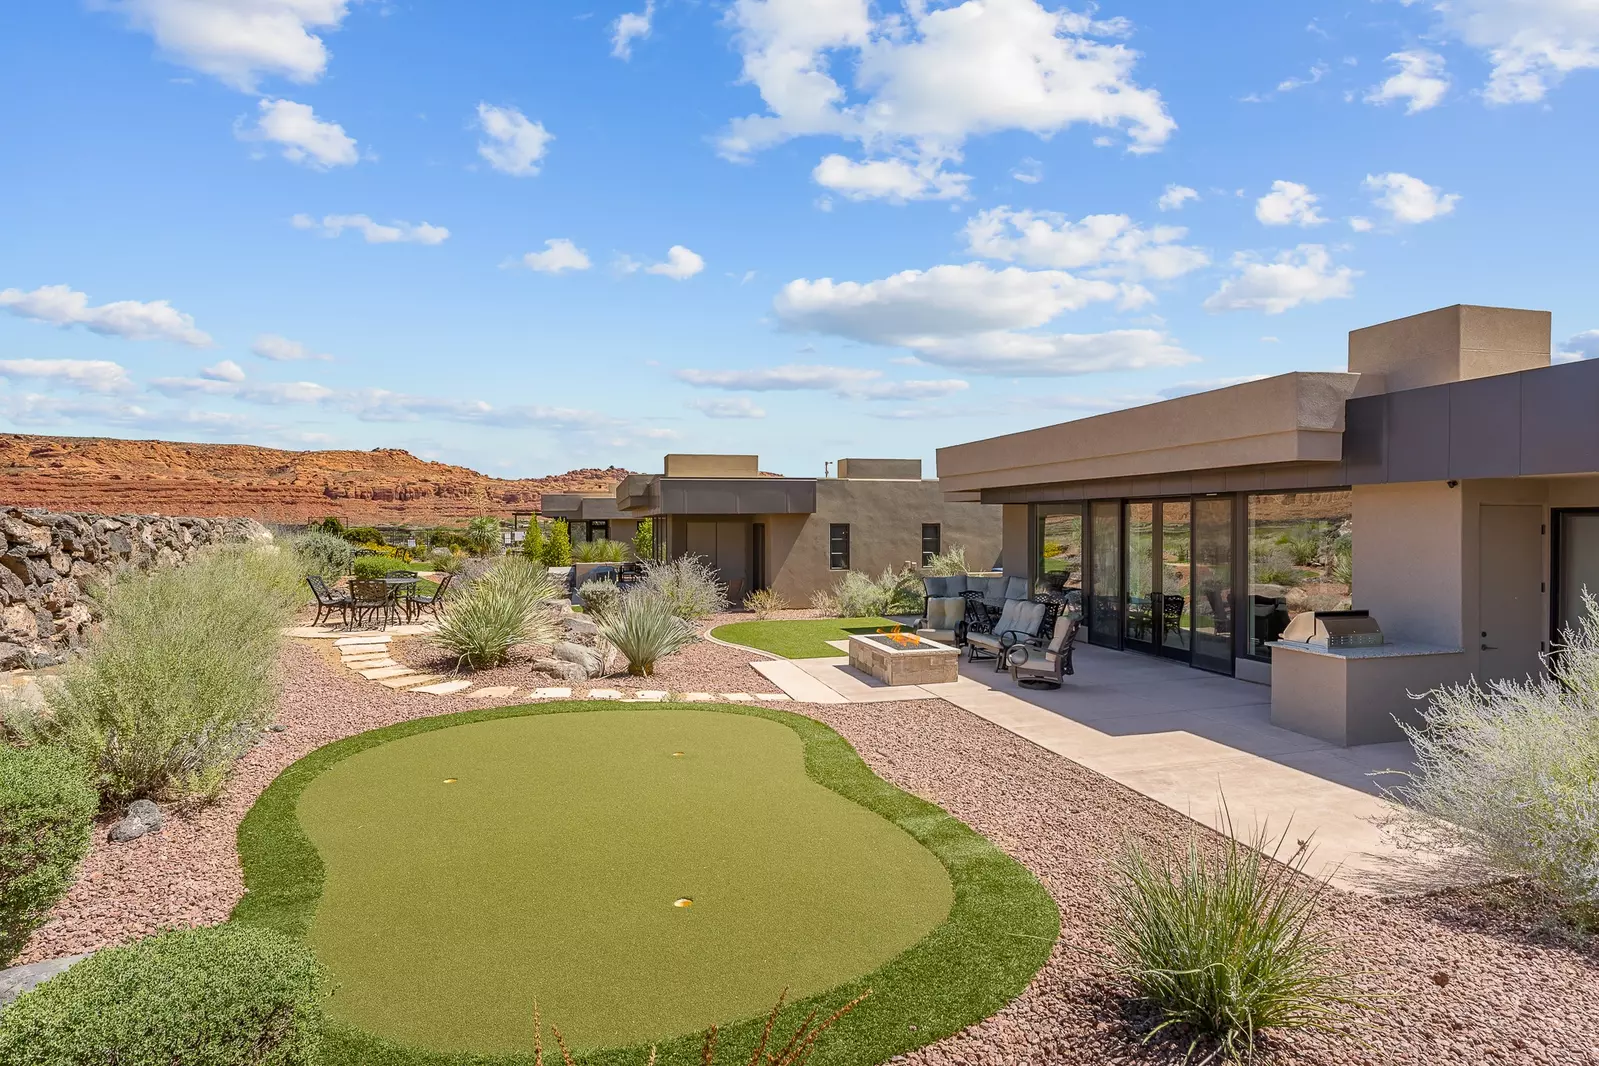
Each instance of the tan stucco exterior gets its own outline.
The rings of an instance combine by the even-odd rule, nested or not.
[[[1396,391],[1502,374],[1550,365],[1551,321],[1550,312],[1468,305],[1455,305],[1352,331],[1349,336],[1349,372],[1380,378],[1382,391]],[[1366,382],[1361,392],[1371,391],[1372,382]]]

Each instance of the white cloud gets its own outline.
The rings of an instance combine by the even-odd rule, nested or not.
[[[970,383],[959,379],[884,381],[882,371],[865,368],[853,368],[811,364],[791,364],[748,370],[717,370],[683,369],[674,374],[679,380],[695,387],[758,392],[783,391],[822,391],[846,398],[899,401],[942,397],[967,390]]]
[[[1590,0],[1427,0],[1438,16],[1438,29],[1444,34],[1484,53],[1493,67],[1481,94],[1488,102],[1498,104],[1524,103],[1542,100],[1551,88],[1573,71],[1599,68],[1599,5]]]
[[[1010,175],[1013,180],[1027,184],[1037,184],[1043,180],[1044,172],[1043,164],[1038,160],[1030,157],[1026,157],[1020,161],[1016,168],[1012,170]]]
[[[592,264],[587,254],[567,238],[546,239],[544,251],[527,253],[522,258],[522,263],[530,269],[539,272],[557,274],[568,271],[589,269]]]
[[[1180,210],[1187,202],[1200,200],[1200,194],[1193,188],[1175,184],[1168,184],[1157,202],[1158,210],[1167,211]]]
[[[1305,244],[1281,253],[1269,263],[1249,253],[1237,253],[1232,260],[1238,272],[1205,301],[1204,306],[1209,311],[1258,310],[1270,315],[1279,314],[1305,303],[1315,303],[1334,298],[1347,298],[1353,294],[1353,280],[1360,273],[1348,267],[1335,267],[1323,245]]]
[[[1391,53],[1386,60],[1397,67],[1397,72],[1367,92],[1364,98],[1367,103],[1384,104],[1402,100],[1406,102],[1406,114],[1412,114],[1432,108],[1442,101],[1450,86],[1450,80],[1445,72],[1445,61],[1441,55],[1424,48]]]
[[[357,144],[339,124],[318,119],[311,106],[284,99],[261,99],[259,103],[259,116],[254,127],[245,127],[241,119],[235,126],[236,137],[245,141],[269,142],[281,145],[283,158],[317,169],[354,165],[360,159]]]
[[[223,360],[212,366],[204,368],[200,372],[201,377],[213,380],[234,383],[244,382],[246,376],[244,370],[235,362],[231,360]]]
[[[1305,77],[1290,77],[1278,83],[1275,90],[1279,93],[1291,92],[1302,87],[1318,83],[1328,71],[1326,64],[1318,62],[1312,66]]]
[[[495,170],[518,177],[534,176],[540,172],[539,163],[547,153],[548,143],[554,138],[541,123],[529,120],[516,108],[508,107],[502,108],[479,102],[477,109],[477,126],[488,138],[479,142],[478,153]]]
[[[1126,131],[1131,152],[1156,151],[1176,128],[1158,92],[1139,86],[1132,78],[1138,54],[1120,41],[1131,28],[1123,19],[1098,20],[1080,12],[1047,10],[1038,0],[974,0],[946,7],[910,0],[874,20],[869,0],[735,0],[730,14],[743,62],[743,80],[758,89],[767,111],[732,120],[720,140],[721,152],[736,160],[792,138],[817,134],[861,142],[869,156],[923,162],[958,161],[966,138],[1004,130],[1023,130],[1046,138],[1078,123]],[[854,66],[848,85],[835,78],[834,66]]]
[[[1306,227],[1322,224],[1329,221],[1317,211],[1316,205],[1319,198],[1303,184],[1282,180],[1273,181],[1271,190],[1257,201],[1255,215],[1260,222],[1266,225],[1295,225]]]
[[[152,379],[150,385],[156,391],[169,396],[192,395],[196,394],[237,399],[254,404],[270,406],[313,404],[328,400],[336,395],[334,390],[313,382],[265,382],[253,383],[242,380],[242,369],[237,379],[219,374],[213,375],[203,371],[200,377],[163,377]]]
[[[1362,233],[1371,231],[1374,227],[1374,223],[1368,218],[1361,216],[1352,216],[1347,220],[1350,227],[1353,231]]]
[[[257,337],[251,348],[253,354],[266,360],[279,362],[296,361],[332,361],[332,355],[313,352],[304,344],[276,334],[262,334]]]
[[[100,360],[52,359],[0,359],[0,377],[12,380],[32,380],[65,385],[84,391],[99,393],[125,392],[132,389],[132,383],[123,367],[115,362]]]
[[[337,30],[348,12],[349,0],[100,0],[104,6],[121,14],[132,28],[149,34],[164,54],[176,62],[217,79],[234,88],[253,93],[262,76],[277,75],[302,84],[317,81],[326,69],[329,53],[322,39],[311,31]]]
[[[365,214],[337,215],[326,215],[319,221],[306,214],[297,214],[291,218],[291,224],[298,229],[319,231],[323,237],[338,238],[347,228],[360,233],[367,243],[381,244],[390,243],[416,243],[426,245],[439,245],[449,238],[450,232],[447,228],[428,224],[397,221],[387,224],[379,224]]]
[[[1439,189],[1407,174],[1392,172],[1379,175],[1368,175],[1362,185],[1373,194],[1376,206],[1388,212],[1394,222],[1400,224],[1414,224],[1432,220],[1451,213],[1461,198],[1459,194],[1441,194]]]
[[[701,272],[706,264],[702,257],[682,245],[674,245],[668,251],[666,260],[644,268],[646,273],[664,276],[679,281],[685,280]]]
[[[766,417],[766,411],[756,405],[746,397],[698,399],[688,401],[687,406],[702,413],[708,417],[716,419],[758,419]]]
[[[1578,333],[1569,338],[1561,345],[1556,358],[1561,361],[1568,361],[1576,359],[1590,359],[1599,358],[1599,328]]]
[[[630,60],[632,43],[636,39],[647,39],[651,34],[654,9],[654,0],[647,0],[643,11],[636,13],[624,13],[617,18],[612,25],[612,55],[625,61]]]
[[[1198,360],[1161,331],[1146,329],[1125,329],[1091,334],[1035,333],[996,331],[960,337],[938,338],[918,348],[918,355],[926,362],[993,374],[1021,376],[1061,376],[1184,365]]]
[[[167,340],[196,347],[211,347],[212,337],[196,328],[192,317],[176,310],[165,300],[143,302],[127,300],[90,307],[86,293],[76,291],[65,285],[49,285],[27,292],[12,288],[0,291],[0,306],[17,315],[63,327],[78,325],[98,334],[134,340]]]
[[[1037,212],[999,207],[981,212],[969,220],[964,231],[969,250],[975,255],[1033,266],[1067,269],[1088,268],[1090,276],[1171,279],[1209,264],[1209,257],[1202,250],[1177,243],[1187,234],[1182,227],[1159,226],[1144,230],[1125,215],[1091,215],[1075,222],[1056,212]]]
[[[944,170],[945,160],[936,158],[918,160],[901,158],[855,161],[838,154],[830,154],[822,159],[812,173],[813,181],[854,201],[882,199],[898,203],[914,200],[935,200],[965,198],[968,192],[969,175]]]

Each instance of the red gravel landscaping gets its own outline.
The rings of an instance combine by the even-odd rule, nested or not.
[[[1142,1014],[1122,1007],[1097,955],[1106,906],[1101,877],[1126,837],[1174,845],[1187,839],[1193,823],[1150,800],[938,699],[905,703],[791,706],[840,730],[882,777],[938,803],[979,830],[1035,872],[1062,906],[1062,940],[1028,992],[989,1020],[900,1060],[920,1066],[1031,1063],[1091,1064],[1178,1061],[1183,1047],[1169,1042],[1141,1048]],[[1332,893],[1328,915],[1365,987],[1383,1000],[1382,1010],[1348,1038],[1296,1037],[1271,1041],[1272,1062],[1299,1064],[1395,1064],[1482,1063],[1599,1066],[1599,952],[1524,935],[1521,923],[1503,917],[1483,918],[1482,905],[1493,893],[1455,893],[1435,899],[1389,901]],[[19,961],[33,961],[125,941],[164,926],[222,921],[242,892],[233,837],[238,821],[273,776],[296,758],[331,740],[404,719],[482,706],[483,700],[398,693],[353,676],[306,642],[295,642],[284,653],[278,717],[286,731],[269,734],[244,758],[214,806],[172,816],[163,831],[120,846],[99,839],[73,889]],[[642,686],[694,691],[751,691],[756,675],[745,656],[743,683],[674,681]],[[530,685],[525,667],[520,678],[490,683]]]

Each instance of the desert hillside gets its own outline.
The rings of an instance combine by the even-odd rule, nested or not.
[[[619,468],[585,469],[539,478],[509,480],[493,478],[467,468],[422,460],[401,449],[292,451],[253,446],[0,434],[0,504],[74,511],[251,517],[265,522],[297,523],[332,514],[349,524],[428,524],[458,521],[477,514],[535,509],[543,493],[610,489],[629,472]]]

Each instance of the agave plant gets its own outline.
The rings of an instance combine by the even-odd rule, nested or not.
[[[503,664],[514,646],[526,643],[552,643],[562,635],[558,611],[550,602],[560,595],[544,566],[515,556],[507,558],[472,583],[449,603],[432,641],[456,655],[459,665],[472,669],[484,669]]]
[[[635,590],[622,598],[614,613],[599,623],[599,635],[627,659],[629,674],[636,676],[650,676],[659,660],[676,652],[696,639],[693,629],[675,614],[670,603],[647,589]]]

